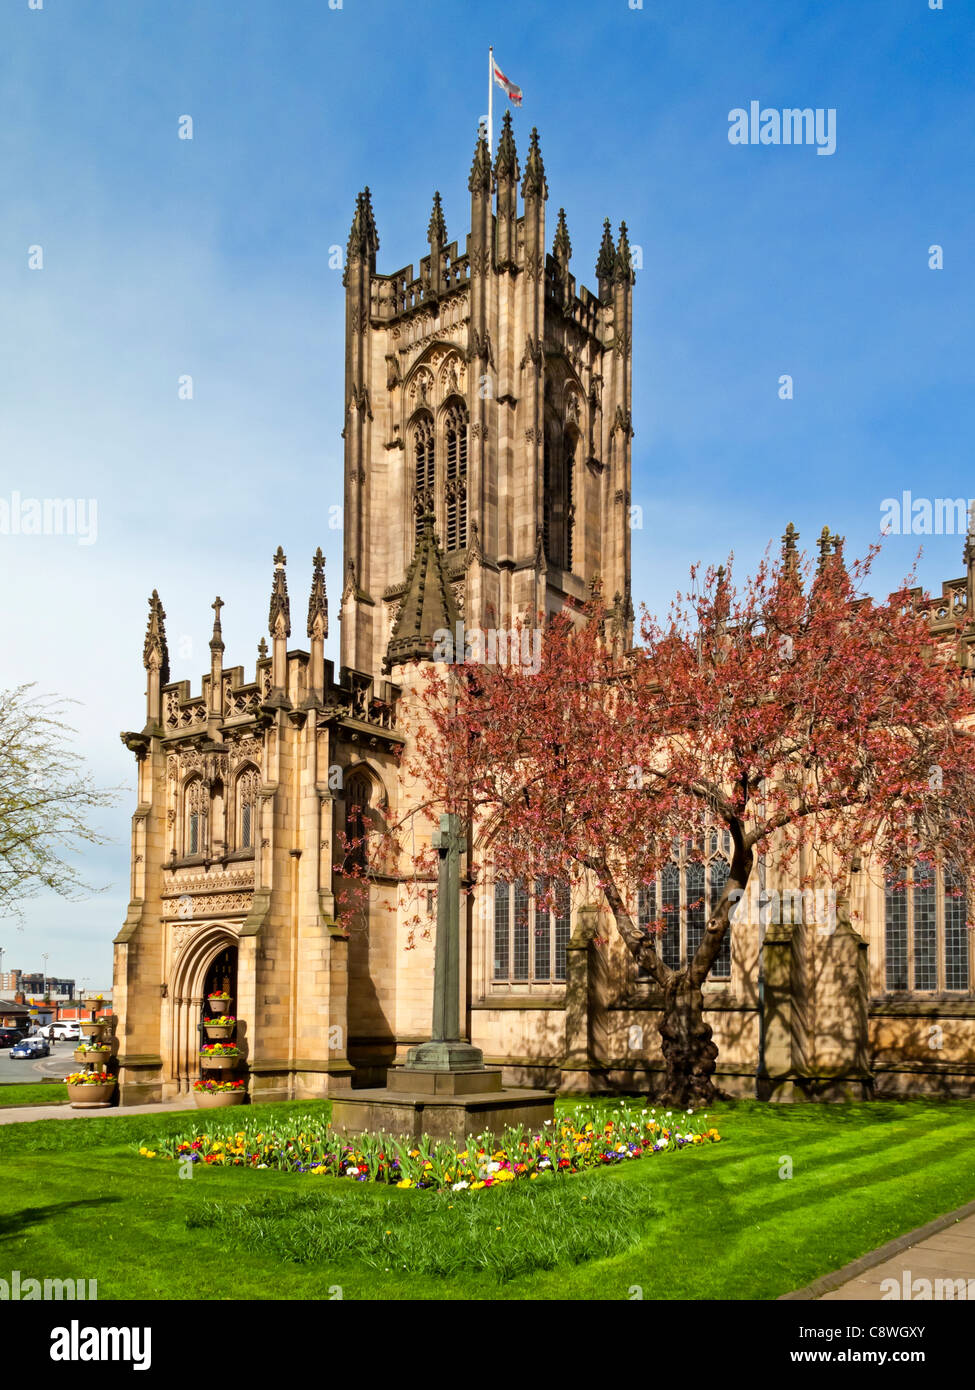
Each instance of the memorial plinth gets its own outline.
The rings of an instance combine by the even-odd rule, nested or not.
[[[535,1129],[554,1119],[553,1095],[541,1090],[504,1089],[500,1069],[485,1068],[481,1051],[460,1037],[459,960],[459,855],[466,847],[457,815],[444,815],[433,842],[439,853],[438,898],[432,1040],[409,1049],[406,1065],[388,1070],[386,1087],[346,1093],[332,1100],[332,1128],[346,1133],[387,1132],[401,1137],[461,1138],[486,1131],[498,1134],[511,1125]]]
[[[460,1139],[487,1131],[498,1135],[510,1125],[536,1129],[555,1118],[553,1096],[545,1091],[504,1089],[500,1070],[487,1070],[477,1073],[418,1073],[395,1067],[388,1072],[386,1087],[343,1093],[332,1101],[332,1125],[335,1130],[350,1134],[383,1132],[416,1140],[424,1134],[436,1139]]]

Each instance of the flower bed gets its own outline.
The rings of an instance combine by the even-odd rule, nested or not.
[[[486,1134],[459,1143],[422,1139],[412,1144],[386,1135],[351,1138],[333,1133],[328,1123],[314,1116],[298,1117],[286,1131],[257,1123],[204,1133],[181,1134],[158,1141],[150,1156],[201,1163],[277,1169],[312,1175],[378,1182],[403,1188],[472,1191],[520,1180],[551,1180],[585,1170],[644,1158],[654,1153],[698,1147],[719,1141],[719,1132],[691,1113],[620,1107],[610,1111],[588,1106],[563,1114],[538,1132],[510,1127],[496,1140]]]

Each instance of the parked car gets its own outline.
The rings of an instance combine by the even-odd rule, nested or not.
[[[0,1028],[0,1048],[7,1047],[12,1047],[21,1041],[23,1036],[22,1029],[8,1027],[6,1028]]]
[[[50,1055],[50,1048],[47,1042],[42,1039],[34,1038],[27,1038],[20,1041],[11,1048],[10,1055],[11,1059],[32,1059]]]
[[[76,1020],[52,1024],[50,1031],[50,1035],[53,1040],[79,1042],[82,1038],[80,1025]]]

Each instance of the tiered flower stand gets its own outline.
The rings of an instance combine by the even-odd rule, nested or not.
[[[211,1012],[204,1025],[208,1044],[217,1044],[237,1048],[234,1039],[236,1019],[229,1014],[230,998],[209,997],[207,1003]],[[247,1098],[246,1087],[230,1091],[198,1089],[203,1086],[206,1078],[202,1077],[194,1088],[194,1098],[198,1108],[223,1108],[243,1104]],[[225,1053],[208,1053],[201,1049],[200,1058],[201,1072],[232,1073],[239,1067],[241,1059],[237,1051]],[[229,1075],[216,1080],[232,1079]]]
[[[95,1011],[101,1003],[96,1000],[86,1000],[84,1005],[92,1011],[92,1019],[81,1021],[80,1027],[87,1043],[98,1048],[97,1052],[83,1052],[80,1047],[75,1050],[74,1057],[80,1063],[84,1073],[91,1076],[108,1072],[113,1053],[112,1040],[112,1018],[95,1018]],[[78,1109],[107,1108],[113,1103],[117,1082],[114,1075],[109,1075],[108,1079],[101,1082],[89,1081],[68,1083],[67,1088],[70,1106]]]

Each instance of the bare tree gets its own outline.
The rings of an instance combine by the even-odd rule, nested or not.
[[[107,838],[88,824],[89,811],[116,803],[118,789],[97,789],[85,768],[83,756],[71,746],[71,736],[76,732],[63,718],[68,701],[59,697],[35,694],[32,683],[0,691],[0,916],[18,914],[23,903],[46,888],[72,901],[98,890],[86,883],[70,856],[77,855],[84,844],[103,844]]]

